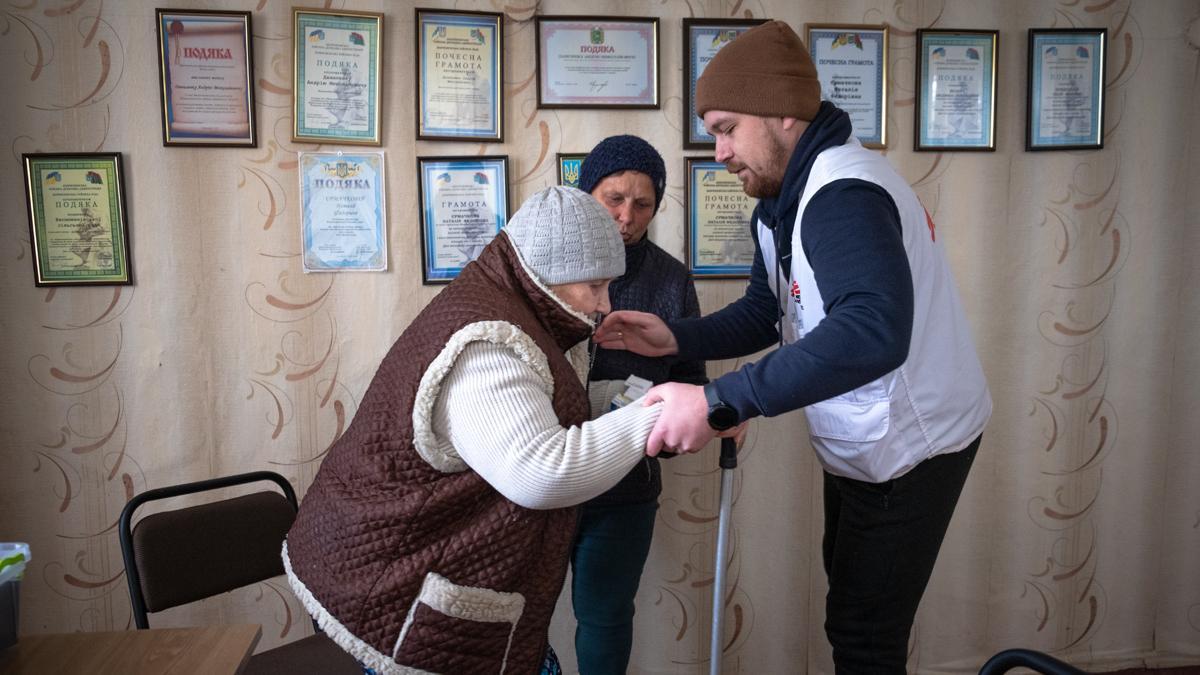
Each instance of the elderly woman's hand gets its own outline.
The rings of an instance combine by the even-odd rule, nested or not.
[[[625,349],[641,355],[654,357],[674,354],[678,352],[678,344],[674,336],[664,322],[657,316],[650,313],[624,310],[613,312],[606,317],[595,333],[594,340],[600,347],[608,349]]]

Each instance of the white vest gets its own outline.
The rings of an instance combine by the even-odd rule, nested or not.
[[[791,288],[780,292],[773,235],[761,221],[757,222],[758,237],[771,288],[785,307],[780,329],[785,344],[795,343],[824,319],[823,303],[812,268],[801,247],[801,222],[810,199],[823,186],[838,179],[860,179],[880,186],[891,195],[901,219],[902,235],[914,286],[914,312],[911,341],[907,358],[899,368],[859,388],[805,408],[812,442],[825,469],[836,475],[876,483],[899,477],[929,457],[962,450],[981,433],[993,406],[941,242],[937,240],[934,224],[910,187],[882,156],[867,150],[852,136],[844,145],[821,152],[815,160],[799,204],[792,241]]]

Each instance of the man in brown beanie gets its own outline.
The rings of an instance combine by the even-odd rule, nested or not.
[[[825,622],[837,673],[904,673],[911,625],[993,405],[934,222],[908,185],[879,154],[864,149],[853,135],[849,116],[821,97],[817,75],[806,47],[787,24],[773,20],[744,33],[716,54],[696,84],[697,111],[716,140],[716,158],[741,180],[745,193],[760,199],[752,219],[756,254],[744,297],[708,317],[668,322],[638,312],[613,312],[595,335],[602,347],[627,349],[645,355],[724,359],[748,355],[778,342],[779,349],[703,386],[669,383],[653,388],[644,400],[666,402],[646,447],[650,455],[665,447],[693,453],[750,418],[804,409],[812,443],[824,470],[824,563],[829,582]]]

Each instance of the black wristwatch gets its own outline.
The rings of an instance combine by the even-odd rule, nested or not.
[[[708,404],[707,422],[711,428],[717,431],[725,431],[739,424],[737,410],[720,400],[718,392],[714,383],[710,382],[704,386],[705,397]]]

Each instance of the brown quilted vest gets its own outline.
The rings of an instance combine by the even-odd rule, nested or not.
[[[587,393],[563,352],[587,337],[591,328],[556,302],[525,273],[506,234],[501,234],[415,318],[382,361],[349,428],[330,450],[303,501],[286,543],[293,586],[327,633],[352,654],[369,663],[372,649],[389,660],[428,572],[437,574],[455,585],[521,594],[525,605],[515,625],[502,621],[469,621],[444,614],[418,601],[394,660],[400,665],[438,673],[537,673],[547,642],[548,625],[564,578],[576,520],[575,509],[534,511],[510,502],[471,469],[450,473],[433,468],[413,447],[413,406],[422,376],[453,335],[466,325],[482,321],[506,321],[519,327],[546,355],[554,382],[553,407],[562,426],[581,425],[588,417]]]

